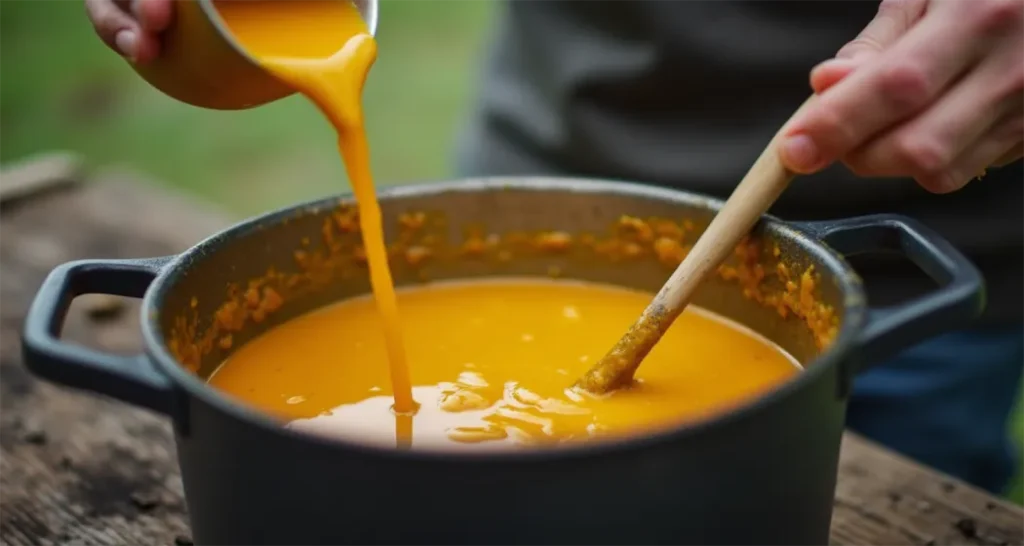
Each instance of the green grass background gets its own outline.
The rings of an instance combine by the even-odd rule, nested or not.
[[[80,0],[0,0],[0,161],[5,162],[54,148],[79,151],[95,166],[124,163],[165,183],[211,200],[237,216],[250,215],[307,198],[349,190],[343,168],[335,152],[333,134],[312,106],[297,96],[247,111],[221,112],[205,110],[178,103],[153,90],[93,35]],[[372,162],[378,185],[437,179],[449,176],[454,137],[476,86],[477,69],[495,8],[494,2],[475,0],[382,0],[378,37],[380,53],[364,92]],[[1017,408],[1011,432],[1019,443],[1024,435],[1024,408]],[[1008,494],[1018,503],[1024,502],[1024,489],[1019,474]]]
[[[81,0],[0,0],[0,127],[3,133],[0,160],[7,161],[40,150],[63,148],[81,151],[93,164],[127,163],[162,181],[206,197],[240,215],[282,206],[300,199],[348,190],[332,132],[310,103],[297,95],[251,110],[222,112],[195,108],[170,99],[150,87],[95,37],[86,19]],[[382,2],[378,35],[379,57],[364,89],[367,128],[374,172],[381,185],[448,177],[454,137],[470,99],[495,3],[475,0],[392,0]]]

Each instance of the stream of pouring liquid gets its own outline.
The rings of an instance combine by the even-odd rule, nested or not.
[[[383,326],[394,398],[393,411],[396,417],[396,441],[400,448],[411,446],[412,419],[418,407],[412,396],[412,388],[399,319],[397,301],[386,252],[381,211],[376,196],[370,168],[369,151],[364,128],[361,98],[366,77],[376,58],[377,46],[351,2],[336,1],[242,1],[217,2],[218,9],[235,36],[266,69],[314,102],[332,124],[338,135],[338,146],[358,205],[361,232],[369,269],[372,290]],[[338,50],[340,39],[345,44]]]

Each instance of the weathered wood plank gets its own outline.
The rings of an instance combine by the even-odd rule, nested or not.
[[[227,224],[226,216],[181,196],[139,182],[129,173],[108,173],[101,181],[20,199],[5,206],[0,222],[0,453],[0,544],[171,544],[190,535],[169,424],[157,416],[98,396],[61,389],[33,379],[21,364],[19,336],[27,305],[50,268],[71,259],[103,257],[116,258],[164,255],[180,251]],[[123,309],[98,315],[85,297],[71,305],[64,336],[84,344],[126,354],[140,350],[137,301],[127,299]]]
[[[1018,506],[993,496],[958,480],[935,472],[852,433],[846,433],[844,440],[832,527],[832,541],[837,544],[887,544],[956,545],[978,544],[991,545],[1024,545],[1024,511]]]
[[[32,196],[45,191],[73,183],[81,179],[83,166],[80,157],[73,153],[61,152],[53,152],[29,158],[13,164],[4,166],[0,173],[0,204],[5,204]]]
[[[0,218],[0,455],[0,544],[169,544],[188,541],[187,516],[168,423],[156,416],[100,397],[58,388],[31,378],[20,361],[18,338],[27,305],[47,272],[61,262],[77,258],[154,256],[179,252],[227,224],[225,215],[186,198],[137,181],[135,174],[103,175],[99,181],[13,201]],[[845,435],[832,536],[834,544],[1024,544],[1024,511],[909,461],[852,434]],[[89,302],[80,297],[70,311],[64,336],[81,343],[123,353],[139,350],[137,303]]]

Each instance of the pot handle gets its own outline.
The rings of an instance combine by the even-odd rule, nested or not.
[[[899,305],[877,308],[869,307],[867,320],[858,340],[861,356],[866,364],[873,364],[932,336],[966,325],[981,314],[985,306],[985,294],[983,277],[973,264],[950,243],[928,227],[907,217],[890,214],[879,214],[842,220],[798,223],[797,227],[845,256],[869,252],[897,252],[907,257],[940,286],[933,291]]]
[[[120,400],[165,414],[170,414],[172,402],[171,381],[157,369],[144,354],[125,356],[106,353],[61,341],[59,337],[67,313],[73,299],[80,295],[97,293],[141,298],[152,282],[173,256],[147,259],[115,260],[84,260],[65,263],[55,268],[44,281],[28,311],[22,337],[22,355],[27,368],[35,374],[55,383],[104,394]]]

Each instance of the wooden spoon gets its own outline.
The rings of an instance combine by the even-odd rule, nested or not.
[[[786,169],[780,162],[777,145],[783,130],[780,130],[769,143],[689,253],[676,269],[639,318],[609,352],[575,383],[574,388],[594,394],[603,394],[632,383],[634,374],[642,361],[688,304],[701,282],[719,266],[789,184],[796,174]],[[804,111],[812,102],[813,97],[806,100],[791,118]]]

